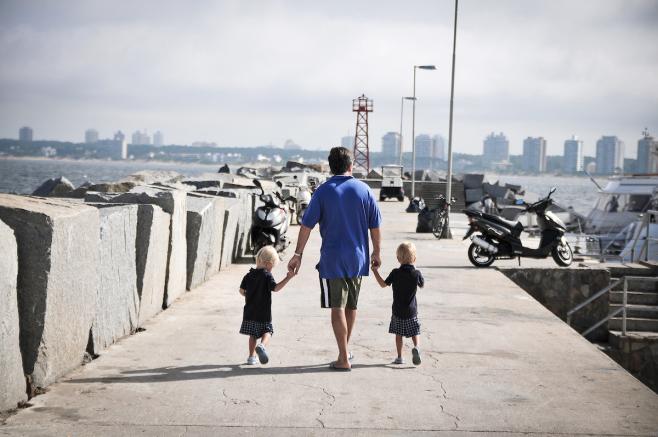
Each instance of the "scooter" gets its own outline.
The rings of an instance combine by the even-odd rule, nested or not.
[[[272,245],[279,252],[283,252],[288,246],[290,242],[286,234],[289,226],[289,220],[287,210],[280,205],[285,205],[287,201],[297,202],[295,198],[290,196],[285,199],[277,192],[275,192],[276,198],[269,194],[265,194],[263,187],[259,180],[255,179],[252,181],[256,187],[260,188],[261,192],[258,196],[263,205],[257,207],[253,214],[251,232],[251,243],[254,254],[258,252],[261,248],[267,245]]]
[[[463,239],[471,238],[472,243],[468,250],[468,259],[475,267],[488,267],[497,259],[511,259],[524,257],[542,259],[551,255],[558,265],[566,267],[573,262],[573,254],[571,248],[565,238],[566,226],[554,213],[546,210],[552,205],[551,195],[557,190],[554,186],[549,192],[548,196],[532,204],[528,204],[521,200],[517,200],[516,204],[525,206],[525,212],[536,214],[538,226],[541,232],[539,247],[535,249],[523,246],[520,236],[524,228],[520,222],[512,222],[495,215],[473,210],[463,210],[469,220],[469,229]],[[477,231],[480,235],[472,235]]]

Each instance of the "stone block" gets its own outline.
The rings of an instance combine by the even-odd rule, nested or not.
[[[137,289],[136,258],[136,239],[138,216],[138,205],[120,205],[102,204],[99,210],[100,216],[99,271],[99,284],[96,296],[96,306],[95,317],[92,324],[92,335],[88,350],[91,354],[97,354],[121,338],[134,332],[138,325],[139,301]]]
[[[186,289],[187,254],[186,231],[187,214],[186,207],[186,193],[178,190],[156,187],[137,186],[129,192],[111,198],[110,202],[117,203],[153,204],[160,207],[170,215],[170,234],[168,252],[167,272],[166,276],[164,306],[168,308]]]
[[[62,176],[57,178],[52,178],[45,181],[31,194],[35,196],[52,197],[58,197],[62,195],[65,195],[73,191],[75,187],[73,185],[68,179]]]
[[[17,293],[18,258],[16,241],[13,230],[0,221],[0,248],[2,248],[2,256],[0,256],[0,412],[15,408],[21,403],[27,401],[25,378],[23,372],[22,361],[19,342],[19,323]]]
[[[98,285],[99,251],[99,214],[96,208],[55,199],[38,198],[0,194],[0,218],[15,231],[18,250],[18,301],[20,328],[20,343],[24,373],[29,376],[32,386],[45,387],[67,372],[81,364],[88,341],[94,313]]]
[[[224,221],[224,202],[223,198],[207,195],[190,193],[187,197],[187,289],[191,290],[204,282],[219,271],[221,258],[223,225]]]
[[[227,199],[225,201],[225,215],[223,231],[221,261],[221,267],[226,267],[232,263],[236,243],[236,239],[238,227],[238,223],[240,216],[240,202],[236,199]]]
[[[171,220],[169,215],[158,206],[141,204],[138,210],[136,253],[137,290],[140,299],[139,316],[139,325],[141,325],[162,310],[164,303],[165,282],[167,269],[170,225]]]

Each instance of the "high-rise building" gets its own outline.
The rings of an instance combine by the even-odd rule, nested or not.
[[[33,129],[27,126],[26,126],[19,128],[19,141],[26,143],[31,143],[33,140]]]
[[[147,131],[142,132],[138,130],[134,132],[132,136],[132,140],[131,144],[136,145],[150,145],[151,141],[150,136],[145,132]]]
[[[97,130],[93,129],[87,129],[85,132],[85,143],[88,144],[94,144],[98,142],[99,138],[99,134]]]
[[[400,138],[399,133],[395,132],[387,132],[382,138],[382,155],[389,157],[398,157],[400,150]]]
[[[497,163],[509,161],[509,141],[502,132],[497,135],[492,132],[484,141],[483,146],[483,161],[484,165],[490,167]]]
[[[546,171],[546,140],[542,137],[528,137],[523,142],[522,169],[527,172],[542,173]]]
[[[432,158],[433,152],[433,143],[432,139],[430,135],[424,134],[420,134],[416,136],[415,143],[416,153],[416,157],[422,159],[428,159]]]
[[[345,136],[341,138],[341,146],[350,150],[352,150],[352,149],[354,145],[354,137],[352,136]]]
[[[582,140],[578,140],[574,134],[571,139],[566,140],[564,143],[563,166],[563,171],[566,173],[575,173],[583,171],[583,144]]]
[[[623,171],[624,155],[624,143],[615,136],[603,136],[597,141],[596,148],[596,174],[612,174],[618,171]]]
[[[153,136],[153,145],[157,147],[160,147],[164,145],[164,140],[163,133],[160,131],[156,131]]]
[[[432,155],[433,159],[437,159],[445,161],[446,159],[446,149],[445,142],[444,138],[440,135],[435,135],[432,137],[433,145],[433,153]]]
[[[638,140],[637,155],[637,161],[636,172],[644,174],[656,172],[656,161],[658,161],[658,156],[656,156],[658,148],[658,142],[645,130],[643,133],[643,138]]]

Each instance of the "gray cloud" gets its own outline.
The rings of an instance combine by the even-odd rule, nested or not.
[[[355,128],[350,100],[364,92],[375,101],[375,112],[371,117],[371,140],[376,151],[384,132],[399,129],[400,96],[411,94],[413,64],[434,63],[440,67],[436,72],[418,72],[417,132],[447,134],[452,34],[452,1],[305,2],[293,1],[103,2],[99,1],[33,2],[3,1],[0,5],[0,137],[15,137],[21,124],[33,125],[37,137],[80,140],[84,129],[95,126],[104,136],[119,128],[128,132],[141,128],[164,130],[168,142],[185,143],[204,139],[227,145],[281,144],[289,137],[308,147],[327,147]],[[642,127],[658,131],[658,4],[654,1],[548,1],[528,0],[488,1],[462,0],[460,7],[456,89],[455,150],[480,154],[483,137],[490,131],[504,131],[511,140],[513,152],[520,152],[522,139],[529,135],[542,135],[548,139],[550,153],[560,153],[563,140],[575,132],[585,140],[587,153],[593,153],[595,140],[602,134],[616,134],[625,140],[632,156]],[[410,138],[410,123],[406,123],[405,137]]]

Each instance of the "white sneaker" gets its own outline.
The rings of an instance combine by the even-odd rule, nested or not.
[[[405,362],[404,358],[400,357],[398,357],[394,360],[393,364],[405,364]]]
[[[415,347],[412,350],[412,361],[414,365],[420,365],[421,363],[421,356],[419,348]]]
[[[247,360],[247,365],[254,365],[258,364],[258,360],[256,356],[249,356]]]
[[[258,344],[255,349],[259,360],[261,364],[267,364],[269,360],[269,358],[265,348],[262,344]]]

